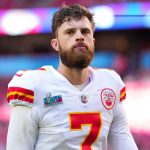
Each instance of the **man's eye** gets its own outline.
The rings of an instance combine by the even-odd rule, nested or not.
[[[68,31],[67,34],[71,35],[75,32],[72,31]]]
[[[89,34],[91,32],[88,30],[84,30],[83,29],[82,34]]]

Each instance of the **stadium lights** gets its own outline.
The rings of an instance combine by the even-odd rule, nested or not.
[[[93,7],[91,10],[94,14],[94,20],[96,24],[96,27],[102,29],[108,29],[112,27],[114,25],[115,21],[114,12],[110,7],[106,6],[95,6],[97,7]]]
[[[4,15],[1,20],[1,27],[6,34],[11,35],[17,35],[30,33],[34,32],[33,33],[40,28],[40,20],[37,15],[32,12],[25,10],[18,9],[18,10],[16,9],[14,10],[8,10]]]
[[[148,10],[145,15],[144,20],[144,25],[149,28],[150,28],[150,10]]]
[[[150,28],[150,2],[139,2],[133,3],[129,2],[131,3],[121,3],[113,4],[101,5],[88,8],[95,14],[94,20],[95,20],[96,31],[101,30],[114,30],[131,29]],[[51,20],[53,15],[56,11],[58,8],[56,7],[52,7],[54,8],[42,8],[20,9],[13,9],[3,10],[5,9],[0,10],[0,35],[18,35],[31,34],[46,33],[50,33],[51,31],[51,24],[52,24]]]

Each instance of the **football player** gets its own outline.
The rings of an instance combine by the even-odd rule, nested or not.
[[[40,69],[27,71],[18,71],[11,81],[8,86],[8,101],[12,108],[7,139],[7,150],[107,150],[107,143],[109,142],[111,150],[138,150],[129,129],[128,123],[125,115],[122,102],[126,97],[126,91],[125,86],[119,76],[115,71],[106,69],[96,69],[89,66],[94,54],[94,46],[95,40],[93,36],[94,32],[94,27],[93,14],[88,11],[85,7],[75,4],[77,5],[65,6],[56,12],[53,17],[52,24],[53,38],[51,42],[52,47],[58,52],[60,59],[59,65],[56,71],[52,66],[44,66]]]

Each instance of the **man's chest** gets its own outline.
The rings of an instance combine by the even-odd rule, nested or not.
[[[96,147],[103,147],[102,145],[107,143],[107,138],[110,126],[113,119],[113,109],[115,105],[117,97],[117,92],[116,87],[106,85],[102,86],[96,86],[98,85],[86,87],[82,92],[78,90],[74,87],[70,85],[60,84],[51,84],[47,82],[35,89],[35,93],[34,97],[37,104],[41,111],[41,119],[39,123],[39,135],[54,135],[49,137],[49,141],[54,141],[58,139],[61,141],[63,138],[63,143],[67,143],[65,145],[72,143],[73,146],[80,145],[91,145],[95,144]]]
[[[50,133],[48,134],[54,133],[58,134],[58,138],[63,135],[63,138],[67,139],[71,139],[75,137],[81,139],[87,138],[94,142],[97,138],[103,140],[103,138],[107,138],[109,128],[113,118],[113,111],[111,110],[107,110],[103,104],[102,100],[101,99],[101,93],[100,91],[96,91],[95,93],[90,92],[88,93],[70,93],[65,94],[64,92],[54,92],[58,94],[56,94],[47,91],[47,93],[43,93],[40,100],[40,105],[41,109],[42,117],[40,124],[40,131],[43,132]]]

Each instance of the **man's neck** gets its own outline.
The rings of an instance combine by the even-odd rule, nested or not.
[[[82,84],[87,81],[87,80],[89,77],[89,70],[88,68],[80,69],[70,68],[66,66],[61,63],[60,63],[58,68],[58,72],[62,74],[62,75],[68,79],[68,81],[74,85],[78,85]]]

